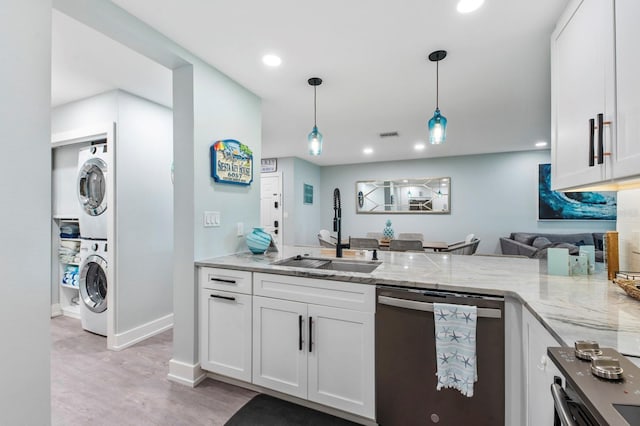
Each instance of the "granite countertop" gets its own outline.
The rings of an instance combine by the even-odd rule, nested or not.
[[[255,255],[248,252],[197,261],[195,266],[204,266],[344,281],[374,285],[378,284],[397,285],[414,288],[436,289],[510,296],[520,300],[563,345],[571,347],[576,340],[594,340],[599,342],[601,347],[611,347],[626,355],[640,357],[640,302],[630,297],[616,285],[608,281],[600,263],[595,275],[584,276],[554,276],[546,274],[546,264],[539,260],[488,256],[469,256],[429,253],[377,252],[381,265],[371,273],[358,273],[279,266],[271,263],[300,254],[331,259],[334,255],[326,255],[327,250],[316,247],[287,247],[282,248],[280,252]],[[342,260],[371,260],[371,251],[360,255],[345,257]]]

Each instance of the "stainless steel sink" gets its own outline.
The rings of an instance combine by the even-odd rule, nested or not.
[[[319,269],[339,271],[350,272],[369,273],[376,269],[381,263],[373,261],[364,261],[348,260],[305,257],[299,255],[297,256],[281,260],[273,263],[275,265],[296,267],[314,269]]]

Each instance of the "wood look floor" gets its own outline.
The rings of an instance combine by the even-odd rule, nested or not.
[[[52,426],[92,425],[222,425],[256,393],[231,385],[207,379],[196,388],[191,388],[167,380],[168,366],[172,350],[172,330],[165,332],[119,352],[106,350],[106,339],[83,330],[79,320],[61,316],[51,320],[52,347],[51,366]]]

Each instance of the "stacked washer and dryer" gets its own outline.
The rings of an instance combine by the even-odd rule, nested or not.
[[[107,292],[108,288],[107,275],[107,252],[108,248],[107,239],[107,175],[109,168],[106,143],[95,143],[90,146],[80,149],[78,157],[77,193],[81,209],[79,224],[81,240],[80,251],[81,262],[80,267],[79,290],[80,300],[80,314],[82,327],[86,330],[103,336],[107,336]]]

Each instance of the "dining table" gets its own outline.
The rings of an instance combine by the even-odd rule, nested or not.
[[[439,241],[422,241],[423,249],[430,249],[434,251],[439,252],[446,250],[448,247],[448,243]],[[390,244],[390,239],[380,239],[379,244],[380,248],[388,249]]]

